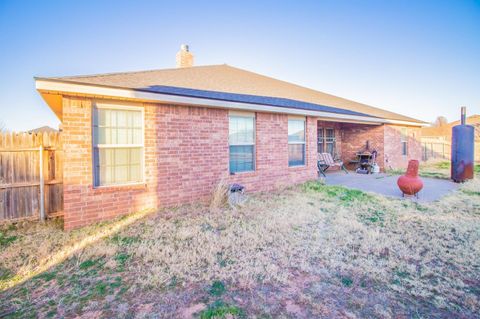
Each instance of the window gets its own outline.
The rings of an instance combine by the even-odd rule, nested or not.
[[[94,186],[102,186],[136,183],[143,182],[143,108],[106,105],[98,105],[94,108],[93,119],[94,175]]]
[[[408,155],[408,141],[407,128],[401,128],[401,141],[402,155],[404,155],[404,156]]]
[[[229,117],[229,163],[230,173],[242,172],[255,170],[255,114],[231,113]]]
[[[318,152],[321,153],[329,153],[333,156],[335,155],[336,149],[336,143],[335,130],[332,128],[327,128],[319,127],[317,132],[318,140]]]
[[[288,119],[288,150],[289,166],[296,166],[305,165],[305,119]]]

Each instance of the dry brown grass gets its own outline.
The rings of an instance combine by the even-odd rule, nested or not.
[[[242,207],[229,210],[222,199],[223,185],[214,197],[210,208],[203,206],[186,206],[171,210],[164,210],[133,223],[108,240],[100,238],[96,244],[74,252],[76,265],[69,265],[71,270],[84,261],[102,259],[107,270],[118,266],[118,256],[120,252],[129,258],[125,266],[125,276],[129,277],[137,292],[167,288],[172,282],[185,286],[221,280],[236,287],[251,288],[267,284],[288,286],[300,273],[321,280],[338,280],[340,286],[359,286],[363,281],[372,282],[388,296],[413,300],[428,300],[435,308],[476,312],[480,311],[479,289],[480,247],[480,180],[476,179],[463,185],[460,190],[437,202],[421,205],[408,200],[394,200],[379,196],[313,182],[277,193],[256,195]],[[48,256],[70,248],[75,243],[97,232],[99,227],[112,227],[107,224],[65,234],[53,225],[32,224],[14,231],[22,238],[6,247],[0,252],[1,267],[14,272],[27,266],[32,269]],[[25,274],[20,271],[17,276]]]
[[[210,210],[215,211],[217,211],[225,207],[228,201],[229,184],[228,184],[226,179],[225,177],[221,177],[213,190],[212,195],[212,197],[210,203]]]

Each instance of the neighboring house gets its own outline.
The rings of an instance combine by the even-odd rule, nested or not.
[[[150,207],[164,207],[208,199],[214,186],[223,177],[229,182],[241,183],[250,191],[264,191],[317,178],[317,151],[332,152],[347,162],[369,142],[370,150],[377,149],[379,166],[405,167],[410,158],[421,158],[420,129],[424,122],[408,117],[226,65],[218,65],[193,67],[193,56],[185,45],[177,55],[177,68],[173,69],[53,78],[36,78],[36,88],[50,107],[62,122],[64,150],[64,208],[65,228],[69,229]]]
[[[51,127],[47,126],[41,126],[43,127],[36,128],[28,131],[28,133],[56,133],[59,131]]]
[[[453,126],[459,125],[461,121],[457,120],[440,126],[423,127],[421,130],[423,151],[423,159],[426,160],[440,158],[450,159],[451,153],[451,146],[452,130]],[[474,126],[475,132],[475,147],[474,154],[476,162],[480,162],[480,115],[473,115],[466,118],[466,124]]]

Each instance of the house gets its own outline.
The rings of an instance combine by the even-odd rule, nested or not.
[[[28,133],[34,133],[32,134],[43,133],[55,133],[59,131],[51,127],[47,126],[42,126],[28,131]]]
[[[455,126],[460,124],[460,120],[459,120],[437,126],[422,127],[421,132],[421,140],[423,147],[423,158],[424,160],[440,158],[450,159],[451,154],[451,150],[452,128]],[[475,133],[475,145],[474,154],[476,162],[480,162],[480,115],[474,114],[466,118],[466,124],[474,126]]]
[[[66,77],[36,78],[36,88],[49,106],[62,122],[64,150],[64,210],[65,228],[69,229],[150,207],[169,206],[209,199],[213,188],[221,178],[245,185],[248,191],[264,191],[317,178],[317,152],[331,152],[347,162],[368,144],[370,150],[377,150],[379,167],[405,167],[410,158],[421,158],[420,129],[424,122],[391,112],[226,65],[193,66],[193,54],[183,45],[177,56],[177,68],[172,69]]]

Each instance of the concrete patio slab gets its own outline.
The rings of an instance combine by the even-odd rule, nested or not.
[[[398,175],[382,174],[359,174],[352,172],[345,174],[344,172],[334,171],[326,174],[325,181],[327,185],[337,185],[357,189],[364,191],[377,193],[386,196],[398,198],[402,198],[402,194],[397,185]],[[431,202],[437,200],[458,188],[459,184],[453,182],[448,180],[421,177],[424,183],[424,188],[420,191],[418,199],[411,197],[407,197],[420,202]]]

